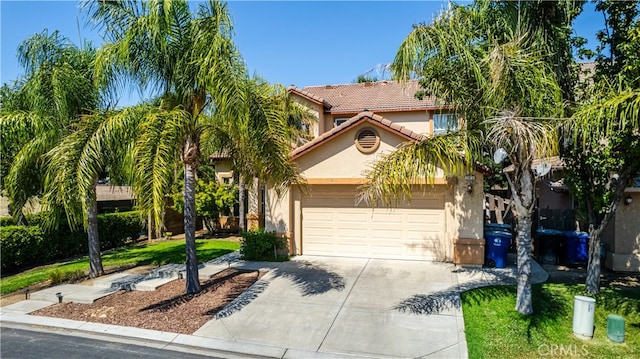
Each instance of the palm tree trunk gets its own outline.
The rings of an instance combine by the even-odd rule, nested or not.
[[[196,252],[195,235],[196,220],[195,198],[195,194],[197,159],[194,159],[193,153],[197,152],[197,146],[190,138],[185,145],[184,168],[184,224],[185,238],[186,260],[186,294],[192,294],[199,293],[201,289],[200,287],[198,271],[198,261]]]
[[[240,231],[244,231],[246,229],[245,224],[246,217],[245,216],[245,184],[243,176],[239,175],[238,181],[239,215],[239,225]]]
[[[89,253],[90,266],[89,277],[92,278],[98,277],[103,275],[104,271],[101,258],[98,228],[97,209],[96,188],[94,183],[93,191],[87,200],[87,215],[88,221],[87,226],[87,230]]]
[[[516,310],[523,315],[528,315],[533,313],[532,302],[532,293],[530,277],[531,273],[531,233],[532,217],[531,212],[521,206],[516,206],[518,220],[517,233],[517,293]]]
[[[589,234],[590,238],[589,243],[589,251],[587,273],[587,277],[585,282],[586,286],[586,292],[594,295],[599,293],[600,283],[600,258],[601,236],[603,225],[597,228],[591,223],[589,226]]]

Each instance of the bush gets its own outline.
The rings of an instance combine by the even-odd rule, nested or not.
[[[52,284],[58,284],[63,282],[72,281],[76,281],[82,279],[86,277],[84,271],[80,270],[63,271],[59,269],[56,269],[49,272],[48,277]]]
[[[248,231],[242,233],[242,241],[240,251],[242,258],[246,260],[279,260],[287,257],[280,254],[287,248],[285,239],[277,236],[275,232],[268,232],[263,228],[259,228],[261,229]]]
[[[128,212],[123,212],[104,214],[98,215],[98,230],[101,250],[105,250],[120,247],[124,245],[129,241],[136,240],[143,229],[143,224],[137,211],[132,211]]]
[[[16,269],[21,267],[45,264],[53,260],[88,254],[87,234],[81,229],[73,232],[63,220],[56,229],[46,229],[44,214],[35,214],[24,217],[29,226],[0,226],[0,239],[2,248],[1,267],[3,271]],[[137,238],[143,227],[137,211],[98,215],[98,228],[101,251],[122,246],[131,240]]]
[[[51,253],[47,250],[43,232],[39,227],[29,226],[4,226],[0,228],[0,245],[2,249],[0,253],[1,266],[0,267],[3,271],[19,267],[27,264],[51,259]]]
[[[16,223],[13,217],[9,216],[5,217],[0,217],[0,227],[3,227],[16,225]]]

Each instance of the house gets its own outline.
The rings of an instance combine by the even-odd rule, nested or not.
[[[456,115],[436,103],[432,98],[416,99],[414,95],[419,88],[416,80],[403,85],[389,81],[297,88],[293,86],[288,89],[294,100],[314,112],[319,120],[310,131],[315,139],[291,151],[291,156],[308,185],[301,187],[292,187],[280,196],[267,187],[264,197],[255,196],[259,201],[251,201],[249,217],[263,218],[267,230],[276,232],[288,238],[291,254],[342,256],[453,261],[455,244],[460,244],[463,251],[475,251],[481,265],[483,254],[483,174],[477,171],[458,178],[447,178],[441,170],[433,186],[425,190],[417,186],[410,202],[399,202],[396,208],[372,207],[357,200],[358,186],[365,183],[365,172],[370,164],[407,141],[415,141],[445,132],[457,122]],[[457,251],[458,257],[470,254]]]

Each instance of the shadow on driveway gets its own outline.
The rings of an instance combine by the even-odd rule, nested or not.
[[[333,290],[340,291],[345,290],[345,281],[343,277],[329,268],[319,264],[306,261],[291,261],[280,263],[265,263],[263,267],[271,268],[269,272],[264,278],[259,280],[228,305],[215,315],[215,319],[225,318],[241,310],[257,298],[267,289],[272,280],[281,277],[288,279],[293,282],[294,286],[302,292],[302,296],[312,296],[319,295]]]

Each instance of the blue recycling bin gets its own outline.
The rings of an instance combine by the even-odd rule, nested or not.
[[[572,231],[565,231],[564,235],[566,238],[566,252],[567,264],[585,264],[588,260],[588,246],[590,237],[588,233],[584,232]]]
[[[486,262],[489,267],[504,268],[506,267],[507,259],[507,255],[512,237],[511,233],[503,231],[485,231],[486,245]]]
[[[489,223],[484,224],[484,230],[485,232],[496,231],[500,231],[510,233],[512,229],[510,224]]]

